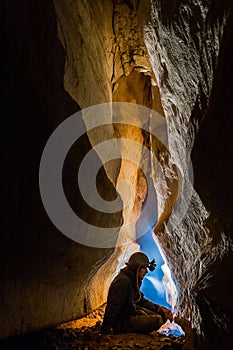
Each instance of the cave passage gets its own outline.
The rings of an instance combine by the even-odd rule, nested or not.
[[[149,271],[145,277],[142,284],[141,290],[144,294],[146,298],[157,304],[162,305],[173,311],[178,295],[178,291],[174,280],[172,279],[170,270],[165,260],[161,253],[157,243],[153,236],[153,230],[149,230],[146,234],[139,238],[138,238],[137,242],[140,246],[140,250],[146,253],[150,260],[154,258],[156,262],[156,267],[153,272]]]

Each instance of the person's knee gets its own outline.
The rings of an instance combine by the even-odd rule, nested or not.
[[[126,332],[146,333],[150,333],[151,332],[159,329],[163,323],[162,317],[159,315],[149,315],[145,316],[139,315],[135,315],[137,316],[132,316],[126,323],[125,321],[125,326],[124,328]]]
[[[163,324],[163,320],[161,316],[159,315],[149,315],[145,317],[142,323],[142,331],[145,333],[150,333],[150,332],[158,330],[162,325]]]
[[[152,318],[153,316],[155,326],[158,330],[163,324],[164,323],[162,317],[159,315],[153,315]]]

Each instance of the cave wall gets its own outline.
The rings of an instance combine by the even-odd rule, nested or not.
[[[65,119],[77,110],[103,102],[120,101],[138,103],[152,108],[167,119],[171,155],[156,142],[152,146],[166,172],[166,182],[162,188],[159,178],[154,180],[154,186],[158,192],[160,215],[155,234],[160,243],[180,289],[180,297],[176,313],[189,319],[200,334],[204,335],[202,346],[207,349],[222,347],[228,349],[230,340],[230,323],[232,312],[232,278],[229,267],[232,262],[231,248],[232,203],[230,178],[231,170],[232,140],[231,96],[230,92],[232,47],[230,36],[232,21],[231,6],[229,2],[177,1],[97,1],[69,2],[62,1],[31,3],[25,0],[21,3],[20,10],[14,2],[4,4],[5,22],[1,20],[3,52],[4,82],[3,108],[5,128],[4,138],[5,210],[1,249],[3,273],[1,313],[1,338],[29,331],[79,317],[105,300],[107,288],[101,293],[97,292],[99,286],[107,287],[117,266],[123,263],[126,255],[138,248],[133,244],[129,247],[118,247],[104,265],[112,250],[85,247],[66,238],[50,222],[43,208],[39,193],[38,180],[39,161],[44,146],[51,132]],[[177,194],[176,169],[185,170],[185,157],[191,154],[194,173],[194,187],[189,205],[181,223],[176,211],[171,214]],[[102,177],[110,192],[122,171],[130,175],[132,170],[126,162],[114,173],[110,167],[103,168]],[[68,161],[64,179],[67,192],[77,209],[80,196],[72,179],[74,170]],[[78,159],[94,145],[100,135],[89,135],[72,151]],[[111,128],[109,132],[123,136],[127,135],[128,130]],[[142,178],[136,172],[133,182],[139,192]],[[139,212],[145,196],[144,187],[141,199],[134,204]],[[139,132],[137,139],[143,143],[146,137]],[[185,197],[185,186],[189,183],[185,182],[180,195]],[[96,292],[89,295],[90,290]]]
[[[232,162],[228,160],[232,158],[232,152],[233,148],[232,139],[233,121],[231,109],[231,93],[232,69],[231,65],[232,59],[233,49],[231,37],[233,20],[231,11],[226,28],[223,39],[217,68],[215,74],[213,84],[213,89],[209,107],[196,138],[192,154],[195,177],[195,186],[198,192],[209,213],[207,221],[207,225],[210,229],[210,235],[213,239],[213,246],[220,243],[222,247],[221,252],[209,265],[209,283],[197,283],[197,287],[194,290],[194,295],[200,308],[203,319],[203,326],[208,339],[207,346],[213,347],[231,348],[233,344],[231,332],[233,283],[232,279],[231,268],[233,262],[232,251],[232,224],[233,222],[231,182]],[[214,143],[213,140],[217,140],[217,144]]]
[[[232,118],[230,114],[231,105],[229,97],[231,88],[230,82],[232,74],[230,66],[232,47],[230,36],[232,25],[232,5],[226,1],[221,4],[213,1],[206,3],[199,1],[172,2],[172,6],[168,7],[168,2],[155,1],[149,25],[145,25],[145,40],[161,93],[162,103],[169,127],[172,157],[182,170],[182,163],[193,147],[192,160],[194,175],[194,190],[186,213],[181,222],[177,224],[177,214],[173,212],[164,228],[159,227],[155,228],[155,233],[164,249],[168,260],[180,287],[178,313],[190,318],[193,324],[200,334],[205,334],[204,348],[231,348],[232,338],[230,333],[232,316],[232,280],[229,267],[232,263],[232,195],[228,192],[231,187],[229,180],[231,171],[232,137]]]
[[[64,76],[64,88],[82,108],[106,102],[126,102],[140,105],[151,108],[163,115],[163,110],[156,78],[153,73],[147,52],[140,23],[140,16],[144,16],[137,2],[127,3],[120,1],[97,1],[93,7],[89,0],[83,3],[77,2],[68,3],[59,1],[54,1],[57,16],[58,30],[58,36],[66,53],[66,62]],[[147,188],[141,185],[145,178],[132,163],[124,160],[124,154],[130,151],[118,142],[119,151],[121,155],[121,163],[111,162],[110,166],[104,163],[105,172],[110,180],[118,189],[122,179],[128,180],[132,185],[135,195],[130,206],[123,210],[122,217],[125,226],[120,229],[117,244],[122,247],[116,250],[110,260],[100,269],[91,281],[91,288],[95,293],[90,293],[90,305],[95,307],[106,300],[107,288],[115,272],[124,262],[132,251],[139,248],[135,242],[137,233],[135,224],[125,228],[126,224],[138,217],[145,199]],[[96,132],[88,132],[88,137],[93,147],[107,138],[117,137],[121,139],[133,140],[141,145],[145,144],[146,137],[142,129],[142,122],[138,111],[136,116],[139,128],[122,126],[126,118],[123,112],[119,118],[121,125],[111,125],[103,129],[99,128]],[[146,171],[149,175],[151,171],[150,160],[147,159]],[[143,146],[136,157],[139,161],[143,158]],[[99,285],[106,286],[104,292],[98,293]],[[106,121],[112,123],[111,113]],[[158,152],[158,146],[155,142],[154,152]],[[89,126],[84,114],[83,116],[84,122]],[[122,200],[125,193],[121,193]],[[150,118],[148,113],[147,123]],[[82,17],[82,21],[76,20]]]
[[[39,167],[42,151],[52,131],[65,119],[73,113],[80,110],[80,106],[73,100],[63,87],[63,78],[65,63],[65,53],[57,36],[57,25],[56,16],[52,2],[43,0],[38,2],[22,1],[19,5],[16,1],[1,3],[1,49],[1,73],[4,81],[1,108],[3,119],[3,151],[2,166],[4,178],[3,187],[3,228],[1,232],[1,312],[0,338],[27,332],[81,316],[89,310],[88,298],[89,280],[110,253],[111,249],[97,249],[83,246],[65,237],[50,221],[43,207],[39,190]],[[82,157],[83,151],[88,151],[91,146],[86,136],[75,149],[76,160]],[[65,185],[72,178],[73,167],[65,172]],[[73,190],[72,195],[79,199],[79,194]]]
[[[206,348],[229,348],[230,338],[232,304],[230,300],[232,293],[232,281],[229,277],[229,267],[232,261],[232,208],[231,195],[226,195],[231,187],[229,183],[230,169],[229,161],[232,150],[231,135],[231,124],[229,96],[231,71],[229,62],[232,54],[232,45],[229,37],[232,26],[232,10],[230,2],[219,3],[215,2],[204,3],[200,1],[192,2],[186,1],[182,3],[172,2],[169,8],[164,2],[156,1],[153,8],[150,23],[144,27],[145,39],[160,89],[162,103],[169,127],[172,157],[181,169],[183,160],[193,146],[192,161],[194,172],[194,190],[186,213],[181,222],[177,224],[178,215],[173,211],[165,228],[157,227],[155,233],[164,249],[181,290],[178,313],[190,318],[198,331],[208,334],[208,340],[205,344]],[[220,278],[220,270],[223,274],[226,269],[226,278]],[[185,265],[185,271],[180,267]],[[187,288],[181,288],[185,283]],[[217,140],[216,150],[214,146]],[[169,248],[176,246],[174,250]]]

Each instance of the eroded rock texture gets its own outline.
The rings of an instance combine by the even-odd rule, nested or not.
[[[230,166],[224,167],[219,154],[232,153],[232,143],[223,144],[222,138],[231,139],[231,133],[217,127],[218,123],[228,125],[231,131],[232,125],[232,120],[226,96],[229,92],[229,60],[232,47],[229,40],[229,36],[232,20],[229,8],[225,2],[222,7],[214,2],[206,4],[200,1],[183,3],[173,2],[173,7],[167,7],[167,2],[157,1],[152,11],[151,23],[145,27],[145,39],[160,89],[162,103],[169,127],[172,157],[181,169],[184,158],[184,149],[190,151],[194,143],[193,159],[194,171],[194,189],[188,211],[180,224],[175,229],[169,229],[169,225],[160,233],[156,231],[165,250],[175,275],[178,279],[181,288],[179,310],[190,317],[197,328],[209,335],[210,343],[206,344],[207,348],[229,347],[228,341],[223,335],[230,336],[232,305],[230,301],[232,290],[232,281],[220,277],[219,271],[228,276],[229,267],[232,262],[232,228],[232,199],[226,195],[227,189],[231,187],[229,182]],[[210,146],[212,138],[210,134],[213,130],[214,139],[220,140],[217,158],[215,148]],[[173,213],[170,218],[170,224],[175,223],[177,219]],[[225,93],[220,87],[225,80]],[[224,168],[224,175],[220,177],[220,170]],[[200,131],[195,142],[196,134]],[[182,288],[185,283],[187,288]],[[217,172],[219,176],[217,181]]]
[[[141,130],[112,125],[105,129],[103,134],[92,132],[73,147],[66,161],[64,172],[64,188],[73,209],[80,212],[85,219],[92,219],[95,224],[109,225],[108,219],[96,214],[82,202],[74,180],[75,162],[80,162],[84,154],[107,135],[132,139],[154,150],[165,177],[157,176],[155,164],[149,159],[144,160],[158,198],[158,223],[155,228],[155,234],[163,250],[180,290],[179,300],[176,306],[177,314],[191,320],[194,327],[203,338],[196,348],[230,348],[232,312],[232,275],[229,268],[232,263],[232,201],[231,180],[232,138],[231,97],[230,90],[232,73],[231,64],[232,53],[231,32],[232,21],[231,4],[226,1],[165,1],[109,1],[40,1],[37,6],[25,0],[18,11],[13,3],[5,5],[6,18],[3,35],[4,50],[9,58],[5,61],[6,93],[4,107],[7,134],[14,136],[6,138],[4,165],[9,185],[5,187],[7,212],[3,237],[3,263],[4,269],[1,338],[22,333],[79,317],[106,300],[107,287],[115,270],[132,251],[138,249],[135,243],[136,228],[132,227],[130,231],[119,230],[119,238],[130,237],[133,244],[112,250],[85,247],[66,238],[50,223],[41,203],[38,186],[38,172],[40,157],[47,138],[60,122],[79,109],[105,102],[129,102],[151,108],[165,118],[168,128],[169,152],[157,139],[151,139]],[[126,161],[118,161],[103,165],[98,180],[99,191],[110,199],[116,194],[114,188],[124,176],[131,180],[136,194],[132,206],[115,217],[116,223],[137,217],[147,196],[146,175]],[[187,175],[187,159],[191,156],[194,173],[194,189]],[[142,150],[138,158],[144,159]]]

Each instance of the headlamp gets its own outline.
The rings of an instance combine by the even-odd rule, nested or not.
[[[149,263],[148,267],[151,272],[154,271],[154,270],[156,266],[155,259],[152,259]]]

